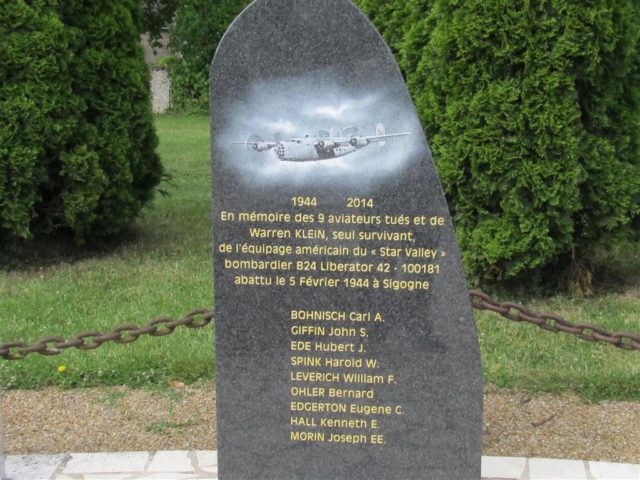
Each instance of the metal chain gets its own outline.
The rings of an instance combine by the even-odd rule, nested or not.
[[[193,329],[202,328],[210,324],[213,318],[213,310],[201,308],[193,310],[177,321],[167,317],[160,317],[150,321],[147,325],[140,327],[129,324],[121,326],[106,335],[96,331],[89,331],[81,333],[68,340],[61,337],[46,337],[33,344],[29,345],[22,342],[13,342],[0,344],[0,357],[9,360],[21,360],[31,353],[37,353],[41,355],[50,356],[61,354],[65,349],[74,348],[82,350],[93,350],[108,342],[114,342],[120,344],[127,344],[136,341],[140,336],[147,335],[158,337],[171,334],[177,328],[182,326]]]
[[[21,360],[33,353],[48,356],[57,355],[70,348],[76,348],[82,350],[93,350],[108,342],[127,344],[136,341],[140,336],[147,335],[157,337],[169,335],[177,328],[183,326],[193,329],[207,327],[211,322],[214,315],[212,310],[203,308],[193,310],[177,321],[167,317],[159,317],[140,327],[129,324],[121,326],[106,334],[95,331],[83,332],[67,340],[61,337],[46,337],[31,345],[21,342],[12,342],[0,344],[0,358],[7,360]],[[554,313],[534,312],[519,304],[512,302],[500,302],[493,299],[488,295],[479,291],[470,291],[469,296],[474,309],[491,311],[516,322],[528,322],[550,332],[563,332],[572,334],[586,341],[607,343],[626,350],[640,350],[640,335],[622,332],[610,332],[596,325],[584,323],[574,324]]]
[[[543,329],[554,333],[559,332],[570,333],[584,340],[592,342],[603,342],[627,350],[640,350],[640,335],[626,332],[610,332],[596,325],[585,323],[575,324],[568,321],[556,314],[543,312],[534,312],[517,303],[511,302],[498,302],[485,293],[478,291],[470,291],[470,296],[473,308],[480,310],[488,310],[496,313],[508,319],[518,322],[526,322],[531,323]]]

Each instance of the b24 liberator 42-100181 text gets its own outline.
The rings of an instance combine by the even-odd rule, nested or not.
[[[245,141],[235,141],[231,143],[245,145],[248,149],[258,152],[273,150],[276,156],[280,161],[295,162],[304,162],[326,160],[346,156],[374,143],[380,146],[384,146],[387,140],[392,138],[410,135],[409,132],[386,134],[384,125],[379,123],[376,128],[376,134],[369,136],[358,135],[356,127],[347,127],[343,129],[332,127],[329,132],[325,131],[319,131],[317,136],[295,137],[288,141],[283,141],[278,133],[272,141],[266,141],[258,135],[252,135]]]

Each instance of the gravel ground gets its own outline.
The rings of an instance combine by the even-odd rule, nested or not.
[[[6,436],[5,445],[8,454],[153,450],[216,449],[215,412],[215,392],[212,382],[188,386],[175,382],[171,388],[151,390],[135,390],[124,387],[77,390],[48,389],[37,391],[5,391],[2,400],[2,412]],[[485,391],[483,454],[495,456],[516,456],[596,460],[631,463],[640,463],[640,402],[614,402],[589,405],[575,396],[531,395],[488,387]]]

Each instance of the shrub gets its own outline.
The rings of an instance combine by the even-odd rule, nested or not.
[[[63,231],[71,232],[79,242],[91,235],[111,234],[120,231],[136,217],[144,203],[150,199],[163,172],[154,150],[156,145],[149,101],[148,73],[138,42],[137,16],[131,14],[139,7],[135,0],[93,2],[38,0],[30,2],[17,0],[0,4],[0,186],[0,242],[38,237]]]
[[[639,109],[638,5],[632,0],[513,2],[509,0],[470,0],[463,2],[436,0],[429,16],[420,23],[432,30],[427,44],[419,56],[415,71],[408,72],[409,84],[428,133],[450,205],[468,273],[476,279],[533,282],[545,278],[556,285],[560,270],[587,260],[589,251],[614,237],[630,233],[632,222],[640,214]]]
[[[51,193],[40,187],[46,183],[51,172],[50,168],[58,151],[64,150],[76,127],[73,111],[79,108],[79,102],[73,97],[67,65],[70,57],[63,24],[55,13],[47,10],[46,2],[36,1],[30,7],[24,1],[5,2],[0,5],[0,238],[12,236],[26,238],[30,236],[34,222],[43,223],[44,208],[57,211],[54,216],[59,216],[59,207],[49,197],[45,207],[43,199]],[[52,226],[44,224],[41,228],[48,229]]]
[[[397,56],[404,41],[405,34],[411,27],[415,20],[420,18],[429,10],[424,7],[425,0],[406,0],[402,1],[394,0],[356,0],[355,2],[360,8],[374,24],[376,28],[383,37],[396,56]]]
[[[174,64],[171,70],[171,104],[174,111],[201,113],[208,112],[209,67],[218,44],[226,30],[232,21],[250,2],[249,0],[222,0],[214,2],[207,0],[184,0],[177,9],[171,31],[171,48],[181,60]]]
[[[61,16],[67,28],[74,57],[69,65],[74,91],[84,102],[85,137],[92,150],[98,155],[100,168],[104,173],[106,180],[90,225],[91,231],[101,234],[110,234],[118,232],[128,225],[139,213],[143,205],[152,199],[155,186],[161,181],[162,169],[159,158],[155,152],[157,144],[150,103],[149,74],[139,42],[141,23],[140,3],[136,0],[106,0],[87,2],[80,0],[66,0],[61,6]],[[70,201],[70,205],[83,203]]]

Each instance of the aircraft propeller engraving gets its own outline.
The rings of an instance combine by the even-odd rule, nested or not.
[[[274,141],[266,141],[258,135],[250,135],[246,141],[235,141],[231,143],[246,145],[247,148],[256,152],[261,152],[272,150],[280,161],[297,162],[303,162],[325,160],[346,156],[373,143],[384,146],[389,138],[411,135],[409,132],[386,134],[384,125],[379,123],[376,128],[376,135],[368,136],[358,135],[357,127],[351,126],[341,129],[337,127],[332,127],[329,132],[321,131],[315,136],[295,137],[288,141],[283,141],[280,134],[274,135]]]

